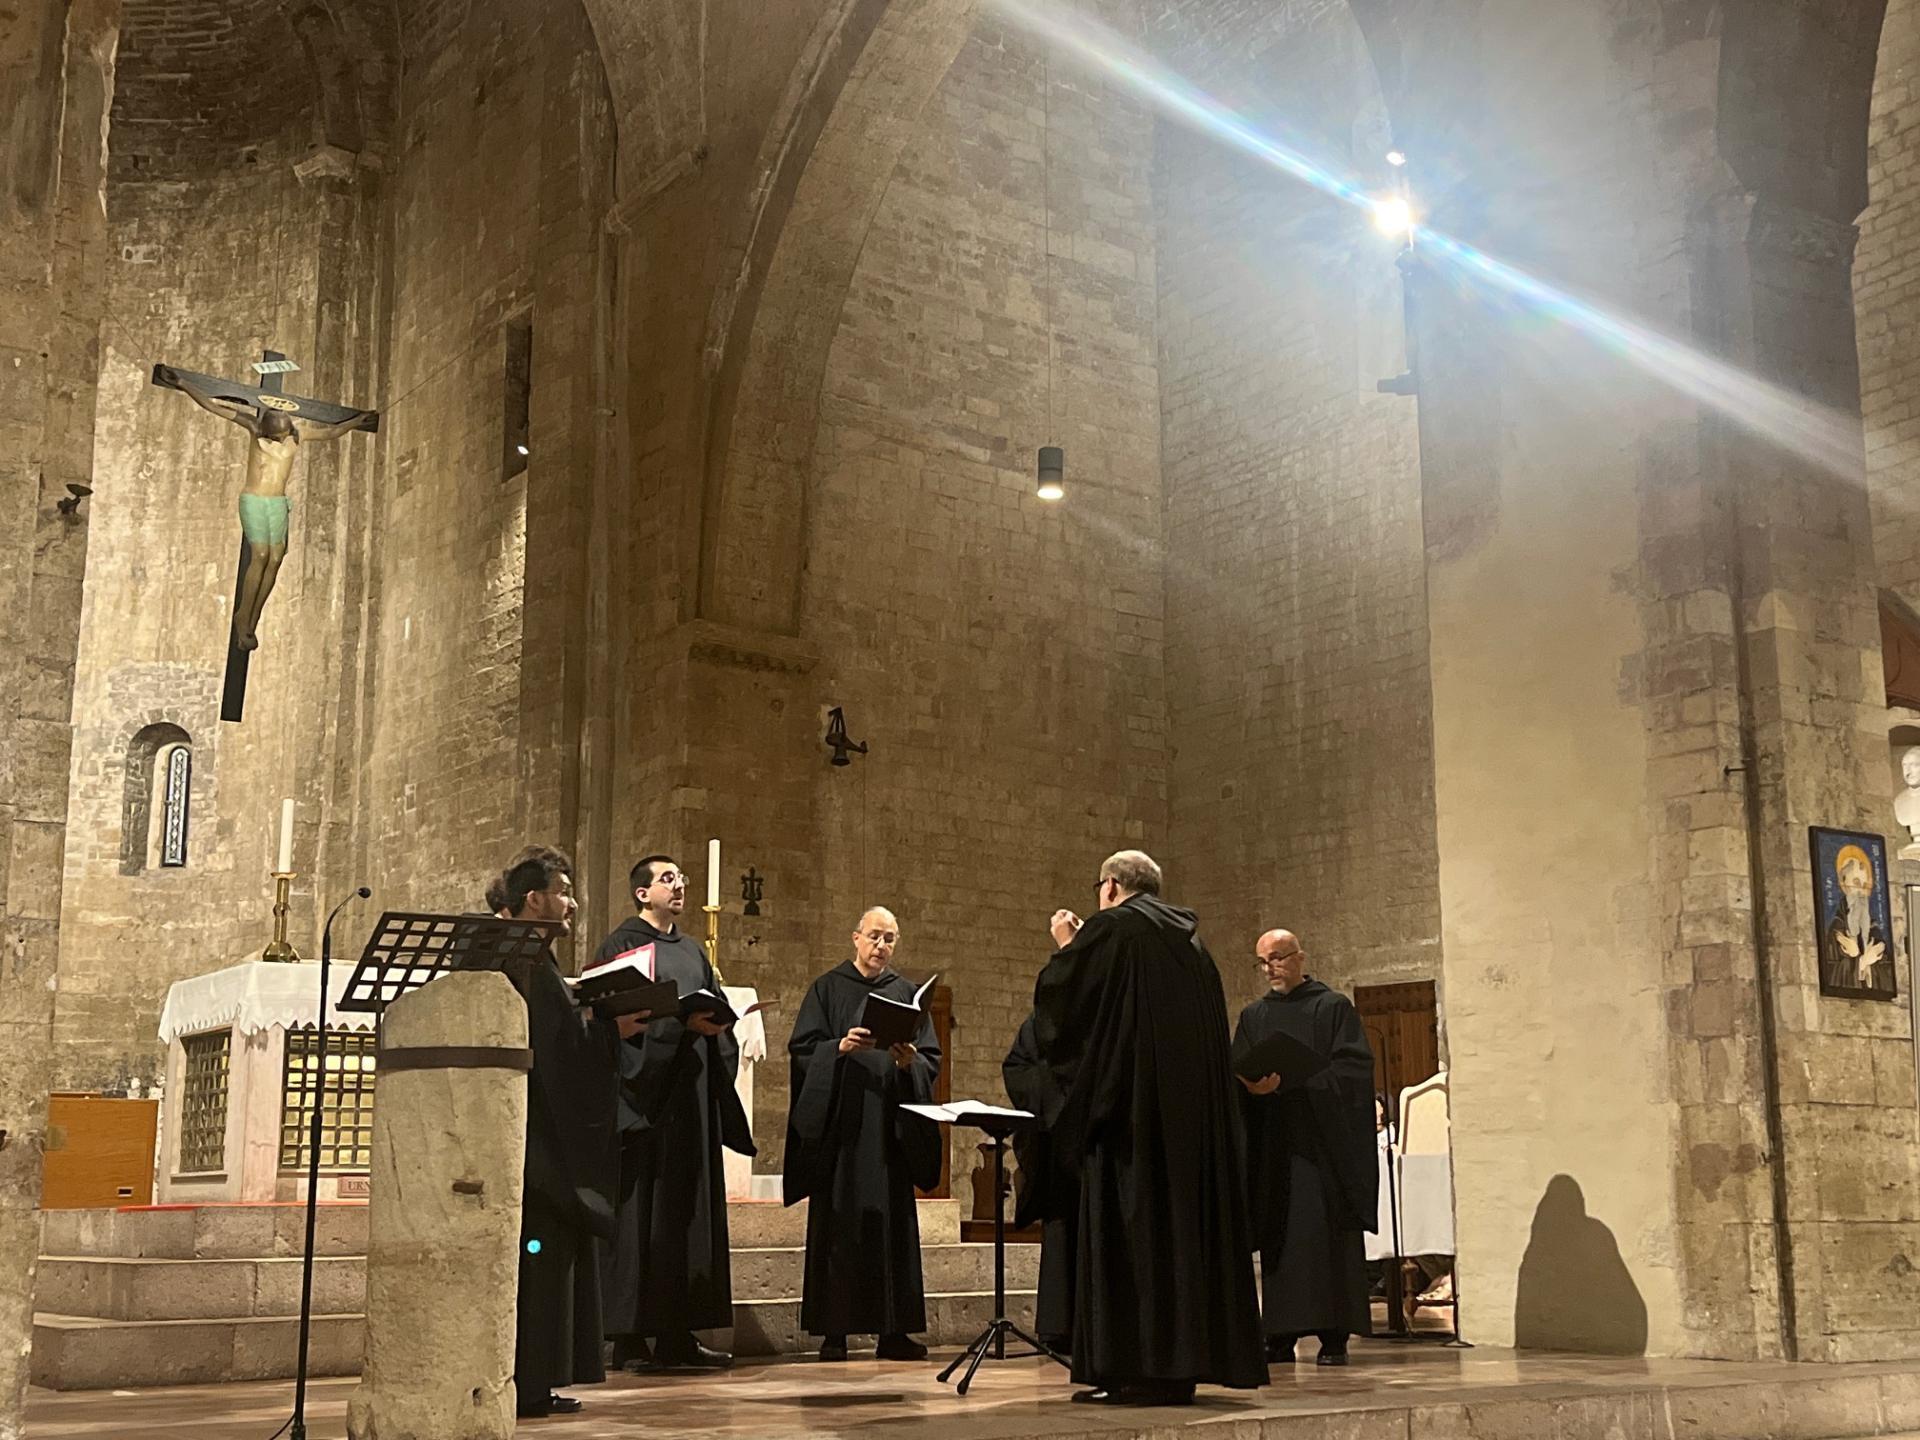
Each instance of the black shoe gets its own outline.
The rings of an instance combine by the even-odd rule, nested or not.
[[[819,1350],[819,1360],[827,1362],[841,1362],[848,1359],[846,1336],[825,1336]]]
[[[1315,1365],[1333,1367],[1345,1367],[1349,1365],[1349,1355],[1345,1347],[1330,1349],[1323,1347],[1316,1357]]]
[[[584,1407],[584,1402],[576,1398],[550,1393],[543,1397],[518,1403],[516,1409],[516,1418],[543,1418],[553,1415],[579,1413]]]
[[[1117,1403],[1114,1393],[1104,1388],[1094,1388],[1074,1392],[1070,1398],[1072,1403],[1099,1404]]]
[[[879,1336],[877,1351],[877,1358],[884,1361],[898,1361],[917,1362],[926,1360],[929,1352],[926,1346],[917,1342],[904,1333]]]
[[[1293,1363],[1296,1358],[1296,1341],[1282,1337],[1269,1337],[1266,1342],[1266,1358],[1269,1364],[1282,1364]]]
[[[691,1370],[698,1371],[727,1369],[732,1366],[734,1357],[731,1353],[712,1349],[703,1345],[689,1334],[683,1341],[671,1345],[663,1340],[657,1340],[654,1346],[655,1370]]]
[[[643,1373],[653,1367],[653,1355],[645,1339],[637,1336],[620,1336],[613,1342],[610,1368],[619,1369],[632,1373]]]

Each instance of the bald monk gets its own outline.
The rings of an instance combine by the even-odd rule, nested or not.
[[[290,504],[285,491],[302,438],[311,441],[329,440],[366,426],[373,412],[357,411],[332,425],[298,422],[287,413],[215,395],[171,367],[160,367],[162,378],[177,386],[202,408],[243,428],[251,437],[245,481],[239,499],[239,516],[249,555],[233,614],[234,641],[241,651],[257,649],[257,627],[266,602],[273,589],[287,549]]]
[[[1269,984],[1269,993],[1242,1011],[1232,1047],[1236,1060],[1275,1031],[1283,1031],[1315,1050],[1327,1067],[1298,1084],[1283,1087],[1280,1077],[1240,1078],[1248,1151],[1249,1208],[1264,1281],[1262,1315],[1269,1362],[1291,1362],[1298,1339],[1312,1333],[1318,1340],[1317,1365],[1346,1365],[1349,1335],[1370,1330],[1370,1303],[1363,1234],[1376,1228],[1378,1177],[1373,1101],[1374,1060],[1362,1024],[1350,1000],[1306,974],[1307,957],[1297,935],[1275,928],[1258,938],[1255,954]]]
[[[880,1360],[925,1360],[928,1350],[911,1336],[927,1328],[915,1192],[938,1181],[942,1140],[938,1125],[899,1110],[901,1103],[931,1103],[942,1059],[929,1016],[922,1014],[915,1039],[883,1050],[860,1024],[870,994],[911,1004],[916,986],[890,968],[900,929],[891,911],[878,907],[864,913],[851,937],[852,957],[815,980],[802,1003],[790,1042],[790,1107],[784,1180],[785,1203],[809,1199],[801,1327],[822,1337],[821,1360],[846,1360],[849,1334],[876,1334]]]

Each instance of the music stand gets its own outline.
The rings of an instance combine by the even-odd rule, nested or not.
[[[994,1315],[985,1329],[936,1378],[943,1384],[965,1363],[966,1369],[956,1388],[956,1394],[965,1395],[979,1366],[991,1350],[994,1360],[1043,1356],[1063,1365],[1067,1363],[1039,1339],[1023,1330],[1006,1315],[1005,1280],[1005,1234],[1004,1157],[1010,1135],[1033,1126],[1037,1117],[1024,1113],[1016,1115],[986,1113],[963,1107],[902,1107],[921,1112],[944,1108],[952,1123],[980,1130],[993,1140],[994,1248]],[[1031,1352],[1008,1357],[1005,1346],[1010,1336],[1032,1347]]]
[[[336,1008],[346,1011],[382,1013],[391,1002],[448,972],[458,970],[502,971],[522,989],[529,967],[546,953],[552,941],[565,933],[559,922],[500,919],[492,916],[388,912],[382,916]]]
[[[558,922],[502,919],[490,916],[388,912],[382,916],[335,1009],[376,1014],[376,1068],[378,1063],[378,1018],[392,1001],[453,970],[500,970],[523,992],[527,971],[565,931]],[[326,962],[331,935],[323,944],[318,1065],[310,1141],[306,1227],[297,1347],[295,1404],[291,1427],[292,1440],[307,1440],[304,1410],[309,1357],[321,1114],[326,1095]]]

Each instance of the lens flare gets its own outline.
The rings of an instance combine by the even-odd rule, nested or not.
[[[1480,250],[1421,224],[1409,200],[1370,193],[1357,181],[1293,149],[1163,65],[1117,33],[1084,16],[1059,12],[1028,0],[988,0],[1004,19],[1109,77],[1159,112],[1260,160],[1276,170],[1362,211],[1383,234],[1407,240],[1417,234],[1424,263],[1443,266],[1465,281],[1517,303],[1639,367],[1653,378],[1782,448],[1843,478],[1859,479],[1864,464],[1860,420],[1757,377],[1650,328],[1579,299]],[[1385,158],[1396,167],[1406,162],[1405,153],[1396,149]]]

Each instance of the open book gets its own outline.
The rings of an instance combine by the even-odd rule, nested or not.
[[[655,946],[647,945],[615,956],[601,964],[589,967],[578,977],[566,981],[577,1003],[591,1007],[604,1018],[643,1013],[668,1015],[677,1011],[679,996],[673,981],[654,979]]]
[[[1279,1075],[1284,1088],[1297,1085],[1328,1068],[1328,1062],[1308,1044],[1283,1030],[1276,1030],[1253,1044],[1236,1044],[1231,1051],[1230,1066],[1236,1074],[1249,1081],[1259,1081],[1270,1075]]]
[[[725,997],[705,989],[700,989],[679,997],[677,1003],[678,1014],[684,1019],[696,1014],[704,1014],[719,1024],[731,1026],[747,1016],[772,1007],[774,1002],[770,1000],[759,1000],[742,1011],[737,1011]]]
[[[859,1027],[869,1031],[878,1049],[885,1050],[896,1044],[913,1042],[924,1018],[923,1000],[938,979],[937,975],[928,978],[915,992],[911,1002],[898,1001],[874,992],[868,993]]]

